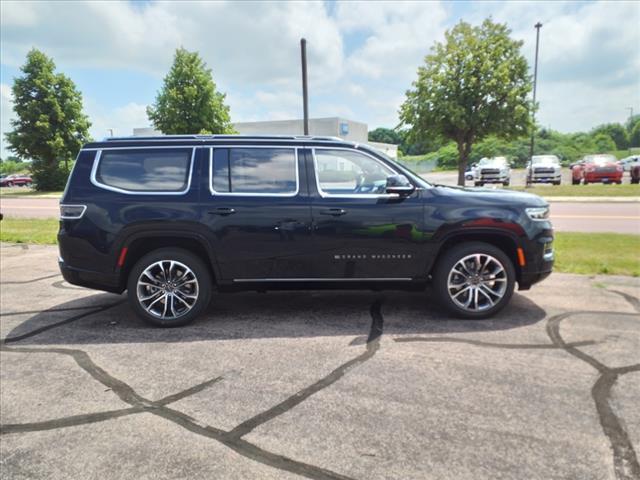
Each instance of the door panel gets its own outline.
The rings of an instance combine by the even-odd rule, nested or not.
[[[311,248],[311,213],[304,165],[295,148],[267,147],[244,147],[223,147],[210,149],[208,170],[208,186],[202,190],[203,221],[208,225],[221,276],[225,280],[304,277],[308,274],[309,252]]]
[[[425,272],[421,271],[425,263],[423,226],[424,222],[424,209],[420,190],[406,197],[385,194],[386,176],[399,173],[369,155],[351,150],[342,152],[336,149],[315,149],[308,164],[311,178],[310,189],[313,194],[312,213],[315,251],[314,276],[320,278],[360,278],[403,279],[424,276]]]

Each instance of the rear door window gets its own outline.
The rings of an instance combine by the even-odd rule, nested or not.
[[[211,191],[215,194],[290,196],[296,195],[298,191],[298,180],[296,152],[294,148],[228,148],[214,149],[212,154],[211,177]]]
[[[136,193],[156,192],[161,193],[183,193],[188,189],[193,149],[189,148],[165,148],[161,149],[131,149],[105,150],[101,152],[94,178],[99,185],[110,189]]]

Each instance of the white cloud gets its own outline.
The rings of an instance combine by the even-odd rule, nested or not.
[[[224,82],[247,85],[286,85],[299,77],[299,40],[304,34],[309,41],[309,57],[314,66],[310,70],[311,79],[317,84],[324,84],[327,78],[342,75],[343,59],[341,37],[335,22],[331,21],[321,3],[284,2],[280,3],[252,2],[225,3],[221,2],[157,2],[141,5],[125,2],[8,2],[3,2],[2,35],[3,62],[13,64],[21,63],[27,50],[33,46],[43,49],[60,63],[93,67],[137,69],[160,76],[166,73],[176,47],[180,46],[200,52],[217,77],[219,72],[224,72]],[[27,23],[21,21],[22,13],[28,11],[32,20]]]
[[[487,15],[509,24],[515,38],[524,40],[523,54],[532,62],[535,43],[534,22],[543,21],[539,78],[540,122],[565,131],[589,128],[599,123],[623,119],[627,105],[640,110],[639,76],[640,2],[481,2],[450,4],[442,2],[340,2],[330,8],[320,2],[157,2],[143,3],[107,1],[77,2],[33,2],[1,1],[0,53],[4,65],[20,65],[30,47],[40,48],[53,57],[58,65],[96,70],[143,71],[159,79],[168,70],[176,46],[199,51],[212,70],[219,88],[226,92],[234,122],[301,117],[299,38],[305,36],[308,40],[311,115],[342,115],[366,122],[372,127],[397,124],[397,110],[416,75],[416,70],[435,41],[442,41],[444,29],[453,27],[462,13],[464,20],[478,25]],[[94,95],[85,102],[93,123],[92,132],[97,138],[107,134],[107,128],[115,128],[118,134],[129,134],[133,127],[149,125],[141,99],[114,101],[109,105]],[[5,97],[6,84],[3,88],[2,132],[6,131],[10,109]]]
[[[104,138],[110,135],[112,128],[114,136],[132,136],[133,128],[146,127],[151,126],[146,114],[146,105],[139,104],[132,102],[122,106],[111,108],[102,105],[90,99],[85,100],[85,109],[92,123],[90,130],[91,136],[97,140]]]

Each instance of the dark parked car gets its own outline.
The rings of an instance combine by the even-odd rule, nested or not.
[[[0,187],[24,186],[30,187],[33,183],[32,178],[28,175],[17,174],[13,174],[5,177],[0,180]]]
[[[635,164],[630,167],[630,172],[631,182],[632,184],[636,184],[640,183],[640,164]]]
[[[60,267],[65,279],[72,284],[119,293],[127,290],[132,309],[141,317],[159,326],[185,325],[205,310],[214,288],[219,291],[318,288],[394,288],[423,290],[429,281],[442,304],[457,316],[474,319],[491,316],[507,305],[517,282],[522,291],[549,275],[553,262],[553,230],[548,218],[548,204],[538,196],[508,191],[488,191],[432,185],[374,149],[328,137],[259,137],[196,135],[117,139],[87,144],[80,153],[60,204],[61,216],[59,235]]]

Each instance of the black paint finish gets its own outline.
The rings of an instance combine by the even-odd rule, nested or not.
[[[519,287],[525,289],[550,274],[553,261],[543,261],[544,246],[554,240],[551,225],[548,221],[531,221],[524,208],[546,206],[545,201],[534,195],[496,190],[469,189],[431,185],[398,164],[369,148],[337,140],[308,138],[266,139],[195,137],[188,139],[160,138],[89,143],[80,153],[61,203],[88,206],[80,220],[61,220],[58,238],[60,247],[60,266],[65,279],[72,284],[119,293],[125,289],[127,273],[137,259],[154,248],[176,246],[194,251],[209,264],[219,289],[244,288],[323,287],[342,281],[351,287],[382,288],[391,283],[400,288],[413,288],[428,281],[431,270],[440,252],[453,242],[468,240],[488,241],[508,250],[514,262],[516,249],[523,248],[527,266],[517,268]],[[179,195],[133,194],[107,190],[91,182],[91,175],[98,152],[111,148],[193,147],[194,163],[189,190]],[[298,191],[293,196],[223,195],[212,193],[209,183],[211,149],[234,147],[287,147],[297,149]],[[376,198],[351,196],[322,196],[316,187],[313,157],[313,148],[328,147],[358,151],[373,157],[400,175],[405,175],[416,189],[407,196],[382,195]],[[123,266],[117,264],[124,247],[128,249]]]

